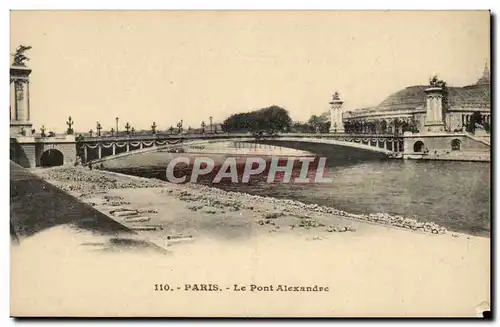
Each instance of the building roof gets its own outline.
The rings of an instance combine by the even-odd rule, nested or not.
[[[448,99],[450,106],[468,106],[472,105],[485,106],[490,105],[490,84],[476,84],[463,87],[448,87]],[[422,85],[411,86],[392,94],[383,101],[376,108],[381,111],[416,108],[425,105],[426,93],[423,91],[430,86]]]
[[[490,73],[487,65],[486,65],[482,76],[475,84],[462,87],[448,87],[448,102],[451,107],[473,107],[490,108],[491,103],[490,86]],[[390,95],[378,105],[374,107],[355,110],[353,113],[359,114],[364,113],[368,114],[376,112],[380,113],[400,110],[421,108],[425,105],[426,97],[425,90],[430,87],[427,85],[415,85],[400,90]]]

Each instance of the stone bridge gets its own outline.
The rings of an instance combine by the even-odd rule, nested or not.
[[[73,135],[59,135],[55,137],[45,138],[30,136],[20,136],[10,139],[10,159],[17,163],[21,166],[27,168],[43,166],[74,165],[77,157],[77,150],[75,138]]]
[[[26,168],[42,166],[74,165],[78,156],[83,164],[98,163],[117,158],[148,152],[185,150],[194,149],[211,144],[231,141],[278,146],[286,148],[296,149],[328,157],[335,160],[353,161],[375,158],[387,158],[457,160],[472,160],[489,161],[490,144],[487,140],[465,133],[435,133],[395,135],[341,134],[311,134],[285,133],[272,136],[255,137],[249,134],[209,134],[173,135],[167,134],[112,137],[95,137],[76,140],[74,135],[62,135],[54,137],[20,136],[11,139],[10,159]]]
[[[161,135],[114,137],[102,137],[86,138],[77,143],[77,151],[84,164],[90,163],[94,164],[117,158],[148,152],[174,150],[181,148],[197,147],[209,144],[233,141],[273,145],[302,150],[324,155],[330,155],[337,153],[342,156],[345,150],[349,150],[349,155],[357,158],[369,155],[381,157],[397,156],[403,152],[403,137],[391,135],[359,135],[337,134],[311,134],[286,133],[270,136],[255,136],[248,134],[217,134],[195,135]]]

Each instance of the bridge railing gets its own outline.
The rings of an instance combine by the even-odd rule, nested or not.
[[[128,155],[132,153],[136,153],[152,151],[157,151],[163,149],[172,149],[188,147],[193,143],[204,143],[221,142],[228,140],[239,142],[254,142],[269,141],[275,138],[281,138],[298,142],[302,140],[306,142],[319,142],[319,143],[331,141],[343,143],[355,143],[362,147],[372,147],[379,148],[386,153],[398,153],[403,151],[403,137],[387,134],[371,135],[363,134],[291,133],[283,133],[272,135],[268,135],[256,136],[251,133],[221,133],[217,134],[195,134],[169,135],[166,137],[160,134],[146,137],[143,135],[138,136],[130,135],[126,137],[97,137],[87,138],[77,143],[77,150],[84,163],[91,161],[100,160],[106,157],[112,157]]]
[[[348,133],[284,133],[256,135],[250,133],[228,133],[206,134],[163,134],[139,135],[115,136],[98,136],[90,137],[86,136],[79,140],[81,142],[99,142],[127,141],[127,140],[134,141],[145,140],[152,141],[150,140],[179,139],[213,139],[247,137],[264,138],[285,136],[294,137],[323,138],[329,138],[354,137],[358,138],[381,137],[401,137],[404,135],[396,134],[370,134]]]

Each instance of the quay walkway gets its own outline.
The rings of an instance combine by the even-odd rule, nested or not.
[[[55,186],[47,182],[26,169],[11,161],[10,166],[10,225],[11,241],[17,243],[47,229],[58,226],[67,225],[73,228],[90,232],[94,235],[110,236],[108,246],[119,248],[140,248],[164,251],[155,244],[138,239],[138,234],[90,206]]]

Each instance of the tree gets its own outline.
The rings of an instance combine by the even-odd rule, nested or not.
[[[470,119],[466,127],[466,131],[470,133],[474,134],[476,128],[476,124],[480,125],[481,123],[482,118],[480,112],[477,112],[477,111],[472,114]]]
[[[298,122],[294,122],[291,128],[293,132],[303,133],[307,133],[311,132],[311,126],[307,123]]]
[[[287,131],[292,126],[292,120],[289,115],[287,110],[278,106],[274,105],[258,110],[245,113],[234,114],[227,118],[223,123],[226,129],[226,132],[244,131],[257,132],[266,132],[271,133]]]
[[[325,133],[329,131],[331,122],[330,123],[329,117],[328,117],[324,115],[319,116],[315,115],[312,115],[308,121],[308,125],[310,126],[310,130],[317,133]]]
[[[263,124],[269,132],[282,132],[290,128],[291,124],[292,124],[292,120],[289,115],[287,110],[278,106],[273,105],[273,106],[259,110],[260,114],[264,120]]]
[[[387,122],[384,118],[381,122],[381,133],[387,133]]]
[[[490,125],[488,122],[489,121],[485,121],[483,124],[483,126],[486,132],[489,133],[490,133],[491,126]]]

